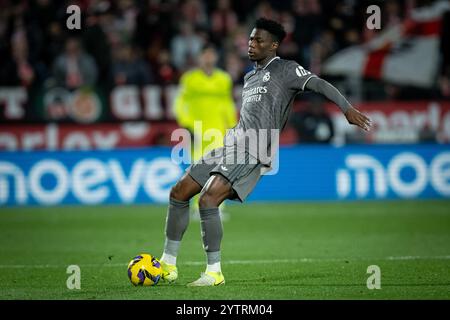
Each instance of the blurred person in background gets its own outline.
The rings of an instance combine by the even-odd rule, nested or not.
[[[220,45],[224,38],[226,37],[237,28],[238,24],[238,19],[236,13],[232,10],[230,0],[217,0],[217,8],[212,12],[211,17],[211,28],[212,40],[216,45]]]
[[[172,61],[176,68],[180,71],[184,71],[195,65],[195,58],[200,54],[202,46],[205,44],[202,38],[195,30],[193,24],[186,22],[180,23],[180,33],[173,38],[171,42],[171,53]]]
[[[171,63],[171,59],[170,52],[166,49],[162,49],[157,56],[157,60],[153,64],[155,72],[156,83],[163,86],[176,83],[179,77],[179,73],[175,66]]]
[[[176,4],[175,2],[163,2],[159,0],[149,0],[137,2],[140,8],[136,18],[136,26],[133,38],[133,41],[144,50],[148,49],[152,51],[151,58],[153,64],[157,59],[157,54],[161,51],[163,46],[167,46],[170,44],[170,40],[175,30],[172,22],[174,19]]]
[[[280,47],[280,55],[287,59],[296,59],[299,55],[299,47],[294,38],[295,22],[294,16],[288,11],[282,11],[280,14],[280,22],[286,30],[286,37],[283,43],[283,46]]]
[[[41,58],[40,54],[43,47],[42,39],[43,39],[42,31],[38,22],[38,17],[31,14],[28,3],[23,2],[15,2],[2,8],[0,16],[1,21],[0,24],[0,84],[11,86],[22,86],[28,88],[32,87],[45,79],[47,75],[47,69]]]
[[[134,49],[129,45],[123,45],[114,52],[114,59],[112,67],[112,80],[114,86],[123,85],[135,85],[142,86],[153,82],[154,78],[150,67],[145,60],[139,58],[139,52],[135,47]]]
[[[297,58],[302,65],[310,66],[311,56],[315,56],[311,51],[311,46],[314,40],[318,38],[323,29],[323,17],[320,3],[316,0],[294,0],[292,3],[292,10],[294,17],[295,24],[293,34],[293,39],[299,47],[299,53]]]
[[[443,16],[441,31],[440,42],[440,56],[441,58],[440,73],[438,81],[441,96],[447,99],[450,99],[450,11],[447,11]]]
[[[56,84],[63,86],[69,89],[76,89],[85,86],[93,86],[96,84],[98,71],[94,59],[88,54],[84,52],[78,38],[70,38],[66,40],[65,51],[60,55],[56,59],[53,66],[53,74]]]
[[[101,84],[106,84],[111,76],[112,52],[108,37],[105,31],[105,26],[107,23],[107,17],[106,13],[108,8],[104,6],[98,5],[91,9],[91,11],[86,18],[86,26],[83,32],[82,39],[87,52],[89,54],[93,57],[98,68],[98,82]]]
[[[226,53],[225,60],[225,68],[227,72],[230,76],[233,82],[233,84],[243,84],[243,77],[245,74],[243,70],[244,68],[244,63],[237,53],[232,51]]]
[[[309,101],[305,109],[294,113],[291,116],[290,122],[296,131],[299,139],[299,143],[330,143],[334,135],[334,128],[332,120],[330,116],[327,112],[324,106],[324,99],[318,95],[318,97],[314,96]]]
[[[58,55],[64,50],[64,46],[66,35],[61,24],[58,20],[50,21],[46,30],[46,36],[45,41],[46,45],[43,49],[43,60],[47,66],[51,67],[52,64],[55,60]]]
[[[383,14],[381,16],[382,22],[381,22],[384,29],[386,29],[390,27],[395,26],[402,23],[404,17],[402,15],[400,4],[396,1],[388,1],[384,3],[384,6],[382,10]]]
[[[138,9],[135,4],[135,1],[131,0],[120,0],[116,2],[115,18],[114,22],[116,30],[120,32],[121,37],[122,41],[130,42],[133,37],[135,33],[136,23],[136,19],[138,15]]]
[[[0,71],[0,84],[10,86],[20,86],[30,88],[44,79],[46,75],[46,67],[41,63],[32,61],[29,54],[29,47],[25,33],[21,31],[14,34],[11,40],[11,48],[10,57],[3,61],[3,65]]]
[[[437,132],[434,130],[433,130],[432,126],[428,121],[420,130],[418,134],[418,142],[421,143],[436,143],[438,142],[437,137]]]
[[[203,155],[207,147],[210,150],[223,146],[223,139],[215,140],[211,141],[204,138],[204,133],[210,129],[218,129],[224,138],[226,130],[235,126],[237,122],[237,116],[232,94],[233,84],[231,77],[224,71],[216,67],[218,56],[216,49],[212,44],[207,44],[202,49],[198,62],[198,67],[183,74],[180,80],[180,90],[175,102],[175,113],[178,124],[182,127],[190,131],[193,142],[191,157],[192,162],[199,160]],[[201,131],[198,132],[194,130],[194,123],[198,121],[201,125]],[[196,206],[199,204],[195,201]],[[194,211],[198,208],[194,207]]]
[[[184,1],[180,1],[179,6],[181,4],[179,14],[185,21],[194,26],[194,28],[200,27],[204,28],[208,27],[208,17],[205,6],[206,1],[194,0],[186,0]]]
[[[246,25],[242,24],[239,24],[235,30],[231,33],[229,38],[225,40],[225,44],[227,47],[228,51],[237,53],[241,59],[246,59],[247,51],[248,33]]]
[[[248,32],[247,28],[245,24],[239,24],[236,29],[232,32],[228,38],[224,38],[224,40],[222,44],[226,53],[224,58],[227,58],[228,54],[232,54],[239,58],[242,64],[243,64],[242,73],[244,75],[249,71],[253,69],[253,65],[249,62],[247,57],[248,45]],[[242,78],[237,81],[240,83],[244,83]]]
[[[323,62],[334,53],[337,49],[337,43],[332,31],[330,30],[324,30],[316,40],[312,42],[308,52],[308,56],[307,60],[310,67],[311,71],[320,74]]]
[[[198,60],[198,67],[185,73],[181,76],[179,93],[175,100],[175,106],[174,108],[177,121],[180,126],[187,129],[194,134],[194,121],[200,121],[202,125],[201,137],[194,137],[194,139],[201,139],[202,144],[193,149],[192,159],[196,162],[203,154],[204,148],[210,143],[202,139],[204,132],[209,129],[218,129],[224,136],[227,129],[233,127],[237,122],[236,110],[232,96],[233,83],[229,74],[222,70],[216,67],[218,55],[214,45],[208,44],[203,47]],[[214,148],[221,146],[223,141],[214,141]]]
[[[334,3],[334,9],[331,15],[328,20],[327,27],[332,33],[335,39],[339,49],[345,48],[347,45],[347,32],[353,29],[356,24],[357,26],[357,17],[354,11],[354,7],[351,3],[343,1]]]
[[[65,19],[61,15],[61,10],[59,10],[58,5],[55,1],[47,0],[36,0],[34,1],[28,1],[28,12],[31,13],[31,17],[28,22],[29,28],[32,28],[36,34],[37,46],[31,46],[29,50],[33,50],[34,54],[39,55],[39,59],[50,66],[57,54],[61,53],[64,43],[64,36],[62,32],[62,28],[66,29],[64,23],[60,23]]]
[[[247,21],[247,26],[251,25],[260,17],[264,17],[268,19],[278,20],[279,18],[279,13],[275,10],[270,1],[264,0],[256,3],[256,7],[254,9],[253,13],[248,16]]]

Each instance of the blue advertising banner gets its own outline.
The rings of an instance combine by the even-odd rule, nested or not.
[[[263,176],[253,193],[249,196],[248,201],[344,200],[369,199],[429,198],[450,198],[450,149],[448,145],[359,145],[339,147],[312,145],[302,145],[280,148],[278,170],[276,174]],[[167,147],[106,151],[78,151],[0,152],[0,206],[30,205],[96,204],[167,203],[171,186],[181,177],[186,166],[176,164],[171,158],[171,149]]]
[[[264,177],[249,200],[340,200],[418,198],[450,198],[450,145],[352,145],[341,147],[319,146],[298,146],[281,148],[279,158],[279,168],[276,175]]]

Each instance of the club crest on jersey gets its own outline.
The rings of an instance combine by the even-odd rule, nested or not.
[[[302,67],[301,66],[297,66],[296,71],[296,73],[298,77],[302,77],[307,75],[311,73],[310,72],[306,70]]]
[[[268,72],[264,75],[263,80],[265,82],[266,82],[270,80],[270,72]]]

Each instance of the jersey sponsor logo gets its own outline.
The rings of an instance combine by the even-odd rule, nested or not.
[[[265,86],[259,86],[261,87],[257,87],[253,88],[243,91],[243,96],[244,98],[249,96],[251,95],[258,94],[267,93],[267,87]]]
[[[298,77],[302,77],[310,74],[312,73],[306,70],[301,66],[298,66],[296,69],[296,73]]]
[[[263,78],[263,81],[266,82],[270,80],[270,72],[266,72],[266,73]]]
[[[261,101],[262,97],[262,93],[263,94],[267,93],[267,87],[265,86],[259,86],[261,87],[257,87],[246,90],[243,90],[243,95],[242,93],[243,100],[242,104],[245,105],[246,103],[253,102],[257,102]]]

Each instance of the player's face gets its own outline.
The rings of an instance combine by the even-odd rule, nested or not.
[[[216,65],[218,57],[217,58],[217,54],[215,50],[211,48],[207,48],[209,49],[204,50],[200,58],[200,63],[206,66],[213,67]]]
[[[276,49],[278,47],[278,43],[273,41],[271,34],[265,30],[254,28],[251,33],[249,39],[248,46],[248,56],[251,61],[259,61],[263,60],[273,53]]]

